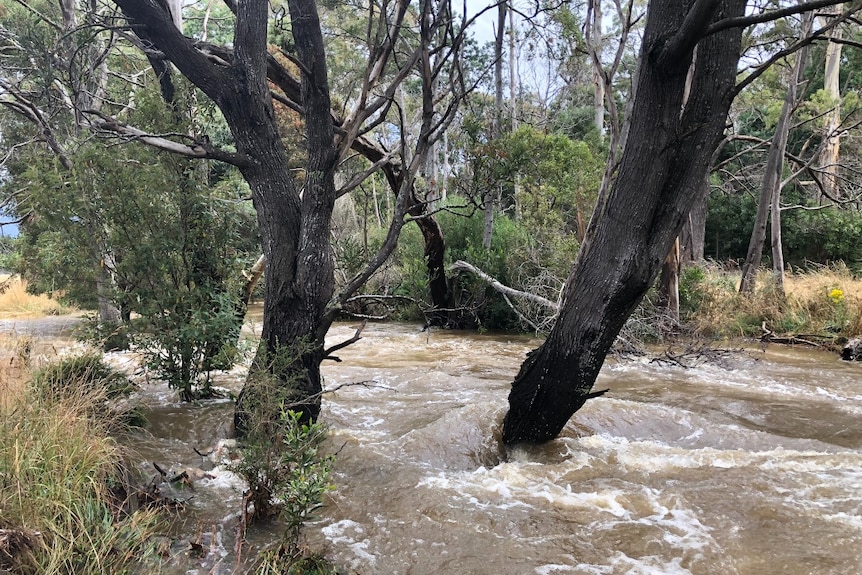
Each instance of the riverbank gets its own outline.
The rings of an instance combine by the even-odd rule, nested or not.
[[[728,270],[716,264],[705,264],[684,269],[680,281],[680,305],[682,322],[693,335],[712,338],[780,336],[812,337],[817,343],[838,345],[847,339],[862,334],[862,279],[856,277],[842,264],[805,272],[788,272],[785,277],[784,294],[777,288],[771,271],[762,269],[758,275],[755,290],[752,294],[739,294],[740,273],[736,270]]]
[[[153,536],[158,531],[159,517],[151,511],[127,509],[125,474],[126,454],[108,432],[117,423],[112,411],[98,407],[106,405],[108,389],[101,388],[89,366],[76,375],[57,380],[57,374],[42,371],[42,379],[34,378],[32,368],[40,362],[38,357],[56,352],[51,344],[46,345],[31,338],[0,336],[0,509],[0,571],[23,575],[74,575],[84,573],[123,573],[139,565],[151,551]]]

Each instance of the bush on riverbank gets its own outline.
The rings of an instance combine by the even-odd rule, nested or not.
[[[719,265],[709,263],[685,269],[680,280],[681,312],[682,318],[697,334],[712,337],[760,336],[767,330],[776,334],[838,339],[856,336],[862,332],[862,279],[856,277],[843,265],[824,267],[811,271],[787,273],[785,281],[785,295],[780,294],[773,286],[771,270],[760,270],[757,280],[757,287],[753,295],[738,294],[740,273],[724,271]]]
[[[104,392],[75,380],[65,382],[63,394],[52,397],[43,393],[27,379],[25,366],[18,365],[19,377],[0,377],[0,568],[22,575],[69,575],[85,573],[129,573],[147,555],[151,538],[158,525],[153,512],[142,511],[126,514],[111,488],[122,484],[122,455],[118,446],[106,433],[111,421],[93,417],[92,406],[104,402]],[[3,362],[23,364],[24,358],[12,356]]]

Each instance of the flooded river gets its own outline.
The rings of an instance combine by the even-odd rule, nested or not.
[[[525,354],[539,343],[531,338],[422,330],[412,325],[368,325],[360,342],[339,352],[342,363],[325,362],[326,388],[338,390],[325,396],[322,418],[331,428],[330,450],[338,453],[333,472],[336,488],[307,532],[309,541],[338,563],[360,575],[484,575],[627,574],[850,575],[862,571],[862,363],[843,363],[831,353],[771,346],[687,369],[642,358],[608,361],[596,385],[611,391],[578,411],[559,439],[541,447],[504,452],[498,441],[509,385]],[[150,406],[151,436],[135,440],[141,467],[151,473],[153,460],[165,469],[213,465],[198,454],[229,435],[232,406],[227,400],[191,406],[176,403],[171,392],[154,383],[145,387],[140,399]],[[176,573],[234,573],[233,527],[237,522],[242,483],[218,467],[179,496],[189,500],[185,528],[205,547],[203,559],[184,561],[179,547],[174,547]],[[273,528],[258,528],[250,533],[252,547],[276,538]],[[336,325],[330,333],[331,344],[351,337],[351,325]],[[239,371],[218,383],[238,390],[242,378]]]

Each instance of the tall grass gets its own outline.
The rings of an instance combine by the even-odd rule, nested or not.
[[[26,281],[17,277],[0,276],[0,318],[26,318],[41,317],[47,315],[63,315],[75,310],[45,295],[35,295],[27,292],[27,285]]]
[[[836,340],[862,335],[862,279],[854,276],[845,266],[837,265],[801,272],[787,273],[785,280],[785,291],[783,295],[775,289],[771,270],[760,270],[757,280],[754,294],[738,294],[740,274],[725,271],[716,265],[706,265],[684,271],[681,283],[682,303],[684,318],[698,333],[711,336],[760,336],[765,329],[780,335],[811,336]]]
[[[122,477],[122,455],[116,443],[107,436],[108,421],[93,417],[92,406],[103,401],[105,392],[72,380],[64,382],[65,393],[53,396],[40,393],[27,377],[25,365],[18,365],[18,377],[0,377],[0,568],[22,575],[40,574],[53,575],[128,573],[139,565],[157,525],[156,515],[149,512],[125,513],[110,487]],[[0,356],[5,364],[23,364],[25,359],[8,353]]]

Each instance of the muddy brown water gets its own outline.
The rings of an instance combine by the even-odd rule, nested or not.
[[[325,549],[329,558],[360,574],[546,575],[565,574],[786,574],[847,575],[862,573],[862,363],[843,363],[832,353],[772,346],[688,369],[637,359],[607,362],[596,385],[612,390],[576,413],[560,438],[542,447],[504,452],[498,441],[510,381],[527,352],[539,343],[532,338],[421,330],[417,325],[368,325],[361,341],[339,352],[342,362],[324,364],[326,387],[338,390],[326,395],[321,419],[331,427],[330,450],[338,452],[334,468],[335,490],[306,532],[310,544]],[[210,475],[173,494],[187,501],[187,511],[177,517],[178,529],[202,545],[202,557],[189,557],[188,543],[175,543],[163,573],[232,573],[238,571],[232,547],[243,483],[203,454],[230,434],[231,402],[222,399],[184,406],[159,383],[146,384],[137,399],[149,407],[150,432],[130,438],[142,471],[153,474],[152,461],[171,471],[192,467],[207,469]],[[250,554],[278,538],[276,524],[254,528],[248,537]],[[331,344],[349,338],[354,330],[347,324],[334,326],[329,335]],[[221,376],[219,383],[235,391],[242,383],[242,369]],[[110,360],[133,367],[133,358],[118,354]]]

